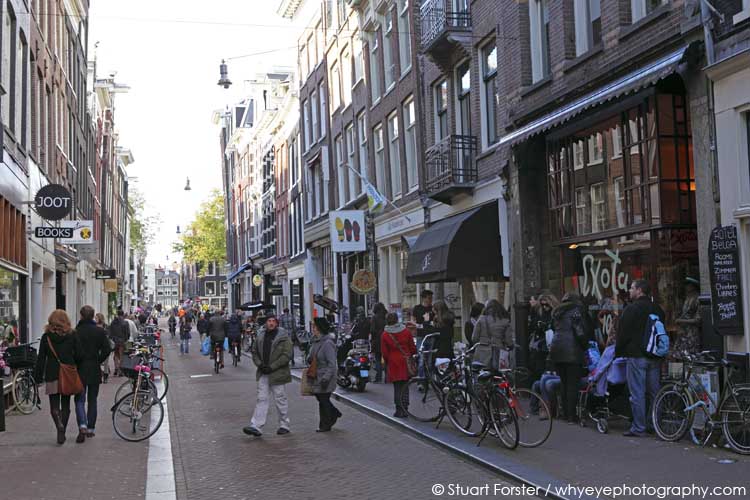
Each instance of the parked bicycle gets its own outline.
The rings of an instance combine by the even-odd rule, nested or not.
[[[133,349],[122,360],[121,367],[126,374],[130,374],[127,380],[122,383],[115,393],[115,402],[119,401],[122,397],[131,392],[135,391],[136,387],[140,387],[144,390],[149,387],[159,400],[163,401],[169,389],[169,379],[162,369],[155,366],[156,361],[165,361],[155,353],[156,347],[140,343],[136,343]],[[138,382],[134,368],[138,365],[144,365],[149,367],[150,371],[150,376],[140,382],[143,386],[137,386]],[[159,384],[155,384],[155,380],[160,380]]]
[[[154,393],[151,387],[152,379],[152,368],[142,362],[132,367],[132,374],[129,368],[124,369],[127,375],[135,374],[135,389],[118,400],[112,408],[112,417],[114,430],[119,437],[127,441],[134,442],[143,441],[153,435],[160,427],[164,418],[164,408],[162,403]]]
[[[39,395],[38,386],[33,376],[34,367],[36,363],[37,355],[36,349],[32,346],[35,342],[6,348],[2,355],[6,365],[12,369],[11,388],[11,392],[13,400],[13,406],[9,410],[14,408],[23,414],[27,415],[33,413],[35,409],[41,409],[41,400]]]
[[[750,455],[750,384],[737,384],[732,381],[733,375],[739,368],[726,359],[715,360],[713,351],[704,351],[696,355],[683,353],[683,375],[681,380],[665,385],[656,396],[652,410],[652,418],[657,436],[666,441],[679,441],[689,431],[694,442],[703,446],[712,441],[712,437],[718,437],[715,432],[720,428],[730,447],[739,454]],[[699,377],[695,376],[696,368],[724,369],[724,384],[717,399],[714,399]],[[702,426],[694,425],[698,416],[702,421]]]

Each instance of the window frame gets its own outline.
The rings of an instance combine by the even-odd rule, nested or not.
[[[548,0],[529,0],[530,51],[531,55],[532,83],[536,83],[546,78],[550,75],[551,64],[550,59],[549,28],[549,7]]]
[[[480,55],[481,74],[480,83],[480,109],[482,121],[482,143],[485,150],[499,142],[499,127],[497,116],[498,110],[497,77],[498,73],[497,64],[497,47],[496,38],[493,37],[490,41],[479,48]],[[488,58],[486,54],[491,47],[490,53],[494,52],[495,56],[495,62],[494,69],[490,69],[487,64]],[[492,89],[492,95],[490,95],[490,89]]]
[[[375,154],[375,180],[378,191],[382,194],[387,193],[386,188],[388,187],[385,169],[385,143],[383,125],[382,123],[378,123],[372,128],[373,146]]]
[[[400,142],[401,138],[398,111],[395,111],[386,117],[388,128],[388,141],[389,169],[390,181],[389,185],[391,197],[394,200],[401,198],[403,191],[403,183],[401,173],[402,171],[400,154],[401,150]]]
[[[409,96],[404,102],[402,108],[404,123],[404,134],[405,150],[407,182],[407,193],[411,193],[419,188],[418,158],[418,136],[416,110],[416,103],[413,96]]]
[[[450,136],[450,128],[448,113],[450,98],[448,79],[444,78],[438,82],[433,87],[433,91],[434,97],[433,101],[435,125],[435,143],[438,143]]]

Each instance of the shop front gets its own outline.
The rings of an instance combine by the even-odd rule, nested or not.
[[[666,328],[673,334],[680,332],[675,320],[683,314],[687,278],[700,282],[696,213],[695,180],[690,121],[684,88],[679,77],[673,77],[604,110],[557,130],[546,137],[547,197],[549,232],[542,240],[550,243],[551,264],[546,275],[546,289],[560,295],[573,291],[580,294],[597,323],[599,331],[606,336],[619,313],[629,301],[628,290],[634,280],[644,279],[650,282],[656,300],[666,312]]]
[[[20,341],[24,342],[28,341],[27,288],[28,284],[26,268],[27,260],[26,217],[17,207],[4,197],[0,196],[0,329],[5,329],[10,324],[16,332]]]

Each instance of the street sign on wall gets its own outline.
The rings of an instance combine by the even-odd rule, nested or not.
[[[61,244],[94,244],[93,221],[61,221],[57,227],[47,226],[39,226],[34,228],[34,236],[38,238],[53,238],[58,239]]]
[[[73,205],[70,190],[59,184],[48,184],[40,189],[36,194],[34,202],[37,213],[43,218],[52,221],[61,220],[70,214]]]
[[[736,226],[718,226],[712,231],[709,242],[709,262],[712,300],[711,305],[713,324],[716,332],[722,335],[743,335],[744,331],[743,326],[742,299],[739,246]]]
[[[331,247],[333,252],[358,252],[366,250],[365,217],[365,212],[360,210],[349,210],[345,211],[331,211],[329,217]]]
[[[114,269],[102,269],[98,270],[95,270],[95,278],[98,279],[115,279],[116,277],[116,270]]]

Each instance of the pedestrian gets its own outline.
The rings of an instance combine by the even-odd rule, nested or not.
[[[569,292],[563,298],[562,302],[552,313],[553,320],[554,334],[550,348],[550,357],[561,380],[561,390],[562,408],[566,420],[570,423],[577,422],[576,408],[578,391],[581,378],[584,374],[585,352],[589,340],[593,338],[593,333],[589,331],[584,317],[587,313],[577,293]]]
[[[234,314],[232,314],[227,322],[226,334],[229,342],[230,349],[234,352],[234,346],[236,343],[238,354],[241,345],[243,328],[242,323],[242,311],[238,309]],[[239,357],[241,360],[241,355]]]
[[[386,322],[387,311],[384,304],[378,302],[373,307],[373,316],[371,322],[370,332],[371,340],[371,347],[374,359],[376,374],[374,383],[382,383],[383,365],[383,357],[381,341]]]
[[[215,358],[217,346],[219,349],[219,355],[220,367],[224,369],[224,363],[223,359],[224,353],[224,343],[227,336],[227,331],[228,327],[227,323],[222,312],[222,313],[211,316],[208,322],[208,334],[211,340],[211,359]]]
[[[310,354],[307,361],[309,365],[308,374],[313,370],[314,376],[310,378],[311,389],[319,404],[319,427],[315,432],[326,432],[330,431],[342,414],[331,402],[331,395],[336,388],[337,364],[335,338],[330,332],[330,323],[324,318],[318,317],[313,320]]]
[[[509,353],[514,347],[514,337],[509,314],[499,301],[492,299],[487,301],[482,313],[473,330],[472,341],[478,345],[475,350],[474,359],[493,370],[509,368],[511,363]]]
[[[441,358],[454,359],[454,354],[453,345],[455,317],[444,301],[439,301],[434,304],[434,314],[433,333],[437,332],[439,334],[431,349],[437,348],[436,358]]]
[[[472,339],[475,326],[484,309],[484,305],[478,302],[473,304],[470,311],[469,320],[464,323],[464,335],[468,345],[472,347],[474,343]]]
[[[420,298],[421,302],[414,307],[412,312],[416,326],[416,347],[420,351],[425,336],[433,332],[434,310],[433,305],[433,291],[426,289],[420,293]],[[424,359],[421,355],[418,360],[419,377],[424,377]]]
[[[181,324],[180,333],[180,354],[189,354],[189,345],[191,337],[192,326],[192,322],[189,317],[185,317]]]
[[[294,352],[294,347],[299,345],[299,341],[297,337],[297,330],[296,319],[292,312],[291,314],[289,308],[284,308],[282,314],[279,318],[279,322],[280,326],[286,330],[290,336],[292,340],[293,351],[292,355],[291,364],[293,366],[295,365]],[[238,310],[238,315],[240,312]]]
[[[410,377],[408,372],[407,359],[416,353],[416,348],[412,334],[404,325],[398,321],[398,317],[394,312],[386,315],[386,324],[381,339],[381,349],[386,362],[386,371],[387,381],[393,384],[393,394],[396,411],[393,417],[400,418],[408,418],[408,411],[409,395],[406,389]]]
[[[663,323],[664,319],[664,312],[659,305],[654,303],[650,296],[651,290],[650,284],[645,280],[636,280],[631,283],[629,294],[632,301],[624,310],[620,318],[616,337],[615,358],[626,357],[626,376],[633,418],[630,429],[623,434],[628,437],[641,437],[651,430],[653,425],[652,419],[646,419],[650,413],[649,408],[660,388],[660,376],[661,360],[657,358],[647,357],[643,345],[643,339],[650,315],[655,313]]]
[[[139,331],[137,323],[137,319],[135,315],[131,315],[124,318],[128,328],[129,335],[127,340],[134,343],[138,339]]]
[[[169,315],[168,324],[168,328],[171,335],[174,339],[176,332],[176,326],[177,322],[174,314],[170,311]]]
[[[370,321],[366,316],[365,308],[361,306],[357,306],[356,313],[354,321],[354,325],[351,332],[352,340],[369,340],[370,334]]]
[[[63,444],[66,439],[65,434],[70,414],[70,395],[61,394],[58,382],[61,363],[75,366],[80,359],[78,343],[69,318],[64,310],[58,309],[50,314],[44,333],[41,339],[34,375],[35,380],[45,382],[45,389],[49,399],[50,413],[56,428],[58,444]]]
[[[114,376],[116,377],[123,376],[120,368],[122,355],[124,351],[127,340],[130,336],[130,330],[128,325],[125,321],[123,309],[119,309],[116,316],[111,323],[109,327],[109,337],[115,344],[113,352],[114,368],[115,366]]]
[[[84,387],[83,392],[75,396],[75,405],[77,422],[79,427],[79,434],[76,440],[77,443],[83,443],[87,437],[94,437],[97,417],[97,402],[100,384],[102,380],[100,366],[108,357],[111,351],[106,331],[98,325],[94,319],[94,308],[87,305],[80,309],[80,320],[75,330],[79,349],[78,371]]]
[[[560,304],[554,295],[548,294],[543,294],[538,297],[537,306],[532,310],[527,322],[529,342],[529,362],[532,382],[540,379],[545,370],[549,353],[549,349],[547,343],[547,331],[552,329],[552,311]]]
[[[197,329],[202,343],[208,330],[208,321],[204,314],[200,314],[197,321]]]
[[[103,329],[107,337],[107,342],[111,353],[114,348],[114,343],[109,337],[109,332],[104,315],[101,313],[95,313],[95,319],[97,326]],[[102,383],[107,383],[110,375],[109,356],[100,364],[102,376]]]
[[[279,327],[278,321],[274,314],[270,314],[266,319],[265,329],[261,330],[258,334],[252,349],[253,362],[256,366],[257,398],[254,413],[249,426],[242,429],[245,434],[256,436],[262,436],[262,429],[266,422],[269,405],[269,397],[272,392],[278,414],[279,427],[276,434],[282,435],[290,433],[290,423],[288,415],[288,402],[284,386],[291,382],[291,370],[289,365],[292,351],[291,339],[285,329]]]

